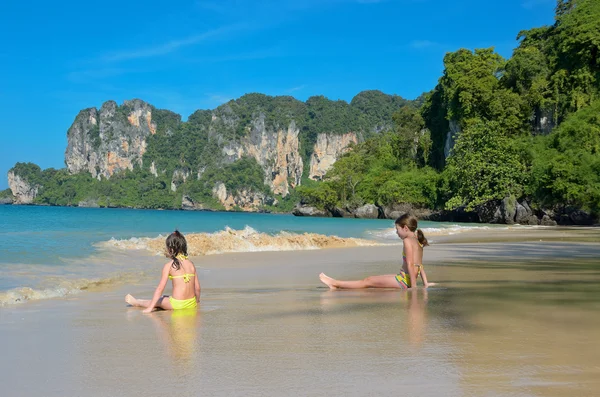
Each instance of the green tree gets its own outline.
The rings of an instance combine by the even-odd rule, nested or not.
[[[464,206],[469,210],[488,201],[510,196],[520,197],[523,191],[523,186],[525,182],[525,166],[512,141],[500,131],[499,123],[492,121],[476,121],[463,131],[457,141],[444,172],[444,176],[447,181],[450,197],[446,204],[446,208],[452,209]]]

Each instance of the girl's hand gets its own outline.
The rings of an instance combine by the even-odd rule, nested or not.
[[[152,312],[153,310],[153,308],[148,308],[144,310],[143,311],[144,314],[148,314]]]
[[[425,286],[425,288],[427,288],[431,286],[434,286],[438,283],[430,282],[432,283],[427,283]]]

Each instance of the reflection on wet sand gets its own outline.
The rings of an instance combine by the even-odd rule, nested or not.
[[[172,359],[174,365],[183,371],[197,371],[193,368],[200,348],[201,315],[196,308],[195,309],[181,310],[157,312],[149,316],[155,325],[158,338],[162,343],[168,356]]]
[[[428,290],[426,289],[407,290],[406,297],[408,301],[407,306],[407,317],[408,333],[407,338],[411,345],[416,346],[421,346],[424,341],[424,337],[426,329],[426,325],[427,315],[426,310],[428,299]]]
[[[328,290],[321,294],[320,301],[323,311],[329,314],[344,313],[353,308],[365,307],[372,312],[382,312],[382,322],[388,318],[399,326],[401,338],[399,342],[408,341],[412,347],[418,347],[424,343],[427,332],[427,317],[428,289],[419,288],[406,291],[402,290],[373,289],[355,290]]]
[[[600,280],[600,264],[596,261],[580,261],[577,265],[560,262],[539,261],[535,263],[516,262],[512,263],[472,262],[450,267],[457,277],[463,277],[465,281],[453,283],[454,288],[447,290],[442,297],[444,301],[431,315],[446,319],[455,353],[449,358],[460,369],[462,386],[476,395],[504,395],[509,394],[562,396],[585,395],[598,387],[600,341],[597,336],[600,320],[597,311],[600,307],[600,297],[596,291]]]

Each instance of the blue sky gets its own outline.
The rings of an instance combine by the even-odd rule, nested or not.
[[[272,95],[292,95],[302,101],[315,94],[348,101],[361,90],[375,89],[412,99],[434,87],[442,72],[444,53],[462,48],[494,47],[502,56],[509,57],[516,44],[516,35],[521,30],[553,23],[555,0],[507,0],[500,2],[481,0],[294,0],[124,1],[104,0],[100,2],[62,1],[8,1],[0,3],[0,65],[0,189],[8,188],[6,173],[18,161],[35,163],[43,167],[63,168],[67,131],[80,109],[100,106],[104,101],[140,98],[156,106],[180,113],[184,119],[196,109],[209,109],[249,92],[260,92]]]

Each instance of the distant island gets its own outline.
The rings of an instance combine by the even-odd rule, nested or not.
[[[600,220],[600,34],[600,2],[592,0],[559,0],[554,24],[519,32],[512,58],[505,60],[491,48],[451,52],[444,57],[444,72],[435,88],[413,101],[376,91],[362,91],[350,103],[314,96],[303,102],[291,97],[248,94],[210,110],[197,110],[184,123],[179,115],[137,99],[118,104],[112,101],[80,111],[69,130],[64,169],[42,169],[32,163],[18,163],[7,173],[10,188],[0,193],[0,203],[81,206],[246,211],[291,212],[297,215],[392,218],[409,211],[423,219],[495,223],[592,225]]]

